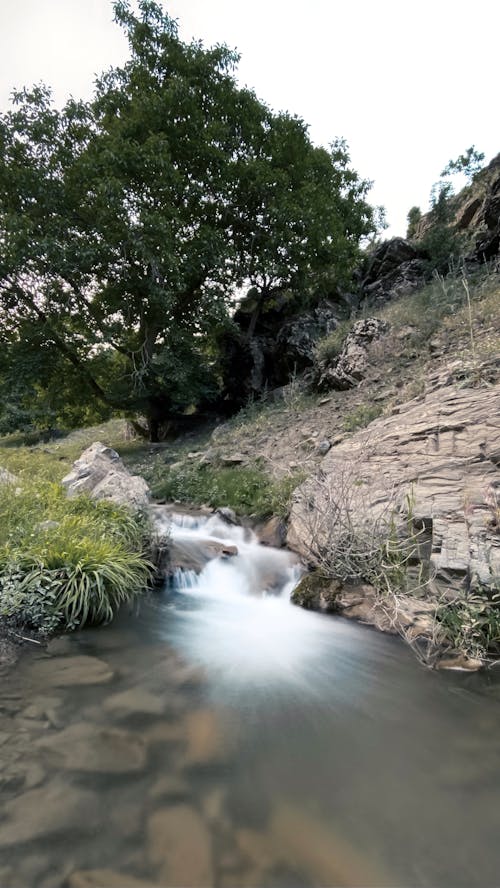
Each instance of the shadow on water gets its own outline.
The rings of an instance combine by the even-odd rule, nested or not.
[[[400,642],[338,618],[320,616],[291,607],[287,598],[300,569],[290,554],[260,547],[250,535],[214,521],[172,528],[174,536],[233,545],[239,553],[210,560],[199,575],[179,573],[176,585],[149,599],[136,614],[122,613],[113,625],[53,641],[46,652],[29,651],[16,670],[4,676],[0,715],[0,775],[4,803],[0,823],[0,885],[12,888],[108,888],[159,886],[430,886],[480,886],[497,884],[500,817],[500,672],[483,675],[436,674],[422,669]]]

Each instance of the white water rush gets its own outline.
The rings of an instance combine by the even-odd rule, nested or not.
[[[177,627],[176,645],[182,647],[185,654],[214,671],[227,682],[267,686],[273,680],[303,683],[308,664],[317,663],[318,652],[323,646],[331,650],[331,623],[322,616],[307,612],[290,604],[290,595],[305,570],[296,555],[286,550],[262,545],[250,529],[225,523],[218,516],[200,517],[173,514],[163,517],[169,524],[174,565],[178,563],[168,584],[173,593],[173,605],[183,622],[182,631]],[[348,643],[349,628],[342,623],[338,627],[338,657]]]

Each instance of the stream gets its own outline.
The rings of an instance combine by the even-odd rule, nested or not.
[[[172,516],[172,536],[186,563],[198,560],[201,574],[187,567],[131,612],[123,610],[112,625],[54,639],[46,649],[31,644],[14,669],[3,671],[0,704],[0,884],[1,888],[122,888],[209,886],[216,888],[284,888],[317,886],[491,886],[500,884],[500,671],[474,674],[426,671],[401,641],[343,619],[306,612],[289,604],[289,595],[302,571],[293,554],[259,545],[251,532],[213,518]]]

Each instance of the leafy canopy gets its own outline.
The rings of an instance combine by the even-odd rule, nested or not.
[[[0,295],[2,314],[0,338],[16,376],[14,407],[29,403],[36,388],[52,407],[59,381],[66,396],[83,405],[97,400],[109,409],[146,414],[153,437],[161,420],[171,412],[215,395],[218,384],[216,365],[219,334],[230,322],[230,308],[237,287],[247,282],[258,288],[264,300],[279,290],[309,296],[347,280],[356,261],[359,241],[375,229],[374,214],[365,199],[368,186],[350,167],[346,145],[338,140],[329,151],[312,146],[304,122],[287,114],[273,114],[250,90],[237,87],[234,77],[238,56],[223,45],[206,49],[200,42],[182,43],[175,23],[154,0],[141,0],[137,16],[125,0],[114,3],[115,19],[127,35],[131,55],[123,67],[111,68],[98,79],[91,102],[70,100],[60,111],[53,106],[49,89],[41,85],[15,93],[11,110],[0,116]],[[2,385],[13,395],[7,372]]]

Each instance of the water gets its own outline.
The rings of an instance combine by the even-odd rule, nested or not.
[[[220,523],[180,519],[172,532],[183,554],[209,542],[225,547],[236,546],[239,553],[207,561],[200,575],[187,571],[133,614],[122,613],[114,625],[54,641],[46,653],[33,646],[14,671],[5,674],[0,709],[0,778],[4,803],[0,823],[0,886],[11,888],[77,888],[203,885],[226,886],[481,886],[498,884],[500,813],[500,674],[432,673],[420,667],[403,643],[347,621],[305,612],[288,604],[288,596],[301,568],[289,553],[259,547],[249,533]]]

